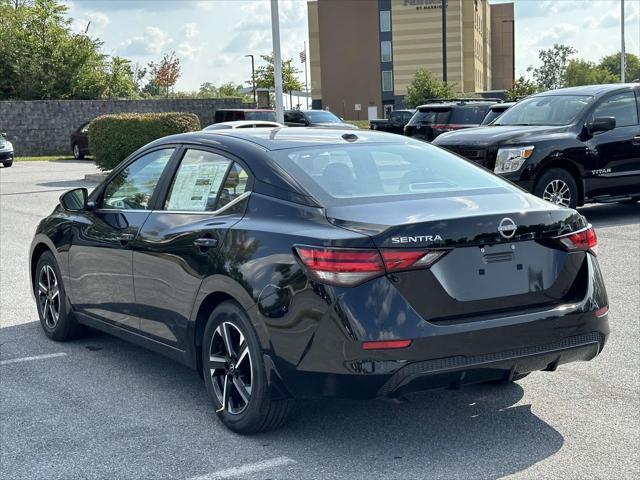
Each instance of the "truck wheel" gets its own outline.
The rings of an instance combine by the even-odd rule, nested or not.
[[[553,168],[543,173],[538,181],[534,190],[535,195],[543,199],[560,206],[572,208],[577,208],[578,192],[576,182],[571,174],[567,171],[561,168]]]

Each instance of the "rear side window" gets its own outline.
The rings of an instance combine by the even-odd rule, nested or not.
[[[447,123],[450,115],[450,109],[424,109],[416,112],[411,119],[409,123],[413,125],[424,124],[422,125],[435,124],[443,124]]]
[[[184,155],[174,179],[165,203],[165,210],[172,211],[185,211],[202,212],[218,210],[245,192],[247,188],[248,175],[242,167],[227,158],[212,152],[193,149],[188,149]]]
[[[633,92],[626,92],[614,95],[604,100],[600,105],[596,107],[593,114],[593,118],[598,117],[614,117],[616,120],[616,127],[629,126],[638,124],[638,116],[635,95]]]
[[[495,188],[511,188],[508,183],[467,161],[438,148],[414,140],[403,144],[369,144],[344,146],[334,146],[287,150],[275,152],[276,161],[324,205],[340,205],[369,202],[376,198],[413,196],[417,197],[444,196],[454,196],[480,189]]]
[[[489,109],[489,105],[467,105],[452,109],[450,118],[448,123],[452,124],[469,125],[479,125],[483,120]]]
[[[215,211],[219,191],[231,162],[230,160],[215,153],[198,150],[187,150],[181,162],[166,200],[165,205],[165,210],[184,211]]]
[[[482,125],[487,125],[490,123],[503,113],[506,110],[491,109],[486,115],[482,121]]]

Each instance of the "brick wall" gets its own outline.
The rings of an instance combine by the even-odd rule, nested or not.
[[[213,123],[215,110],[223,108],[250,108],[236,99],[150,99],[148,100],[63,100],[41,101],[0,101],[0,131],[6,131],[8,139],[13,143],[16,156],[71,154],[69,137],[81,124],[103,114],[127,112],[188,112],[197,114],[203,127]]]

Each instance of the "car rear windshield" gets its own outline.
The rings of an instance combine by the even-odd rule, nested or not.
[[[378,200],[409,197],[422,198],[468,195],[489,189],[497,190],[514,189],[507,182],[470,162],[436,147],[413,140],[403,143],[375,143],[296,148],[272,152],[274,160],[322,204],[327,206],[374,202]]]
[[[555,126],[568,125],[574,122],[583,111],[591,104],[593,97],[585,95],[543,95],[529,98],[521,101],[506,111],[500,118],[495,121],[493,125],[516,125]]]
[[[245,116],[245,120],[252,120],[271,121],[276,122],[276,117],[275,112],[271,111],[246,111]]]
[[[505,110],[506,112],[506,108],[496,108],[494,109],[490,109],[489,111],[484,118],[481,124],[483,125],[487,125],[500,116]]]
[[[422,109],[417,112],[411,120],[410,124],[445,124],[468,125],[478,125],[482,122],[490,107],[489,105],[481,105],[471,104],[469,105],[457,105],[449,107],[438,107]]]
[[[341,123],[340,119],[332,113],[327,111],[309,111],[305,113],[312,123]]]

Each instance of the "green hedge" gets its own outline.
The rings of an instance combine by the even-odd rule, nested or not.
[[[111,170],[137,149],[156,139],[169,135],[200,130],[201,128],[198,116],[190,113],[171,112],[167,113],[132,113],[105,115],[98,117],[91,122],[88,133],[89,139],[89,148],[98,167],[102,170]]]

